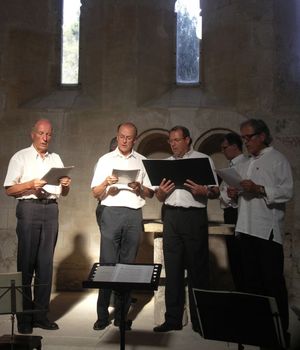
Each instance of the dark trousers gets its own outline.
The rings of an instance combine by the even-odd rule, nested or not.
[[[96,211],[97,219],[101,233],[100,264],[132,263],[135,261],[140,241],[141,234],[143,230],[142,223],[142,213],[141,209],[133,209],[125,207],[114,207],[100,206],[100,203]],[[99,292],[97,304],[97,314],[99,320],[108,320],[109,314],[108,308],[110,303],[111,289],[101,289]],[[120,322],[120,299],[117,293],[116,295],[115,302],[115,321]],[[130,293],[128,293],[125,298],[125,313],[128,312],[130,304]]]
[[[242,289],[242,282],[243,280],[242,275],[241,258],[241,254],[239,244],[239,238],[233,235],[229,236],[226,236],[226,244],[228,256],[228,260],[230,269],[235,287],[236,290],[241,291]],[[224,223],[229,224],[236,225],[238,213],[238,209],[236,208],[229,207],[224,209]]]
[[[264,295],[274,297],[277,303],[284,332],[287,331],[289,323],[288,300],[287,292],[284,275],[284,257],[282,245],[275,242],[244,234],[240,234],[241,257],[242,257],[244,282],[243,283],[245,292]]]
[[[166,279],[165,298],[166,308],[165,319],[167,323],[174,325],[182,325],[182,320],[185,301],[185,288],[184,273],[186,268],[187,273],[191,322],[195,328],[199,328],[195,304],[192,292],[192,288],[196,288],[207,289],[209,285],[209,262],[208,239],[208,225],[207,212],[206,208],[185,208],[165,206],[164,213],[163,246]]]
[[[42,312],[33,314],[34,320],[41,320],[46,318],[46,314],[49,307],[51,292],[53,265],[53,258],[58,232],[58,207],[57,203],[44,204],[25,200],[19,200],[16,211],[17,221],[18,252],[17,255],[17,269],[22,272],[22,283],[26,286],[23,290],[23,309],[45,310]],[[25,314],[18,318],[18,322],[32,322],[32,314]],[[33,299],[32,296],[32,291],[30,286],[34,275]]]

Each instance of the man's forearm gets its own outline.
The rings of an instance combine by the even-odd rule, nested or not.
[[[9,196],[15,197],[19,196],[28,191],[33,189],[32,186],[32,181],[22,183],[13,185],[5,188],[6,194]]]
[[[107,188],[109,184],[106,178],[102,183],[97,186],[96,186],[92,188],[92,192],[95,198],[100,199],[105,195],[106,191]]]

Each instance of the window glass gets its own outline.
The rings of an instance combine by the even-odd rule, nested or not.
[[[177,24],[176,47],[176,82],[182,84],[195,84],[200,82],[200,49],[202,34],[202,18],[200,15],[200,0],[176,0],[175,11],[177,14]]]
[[[63,16],[62,39],[62,52],[61,75],[61,84],[78,84],[79,60],[79,23],[81,0],[63,0]]]

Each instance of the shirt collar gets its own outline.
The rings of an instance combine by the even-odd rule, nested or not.
[[[257,156],[254,156],[252,155],[253,160],[254,159],[258,159],[260,158],[271,151],[273,148],[272,146],[268,146],[264,148],[263,148]]]
[[[132,149],[131,153],[127,155],[126,156],[121,153],[118,148],[118,147],[113,151],[112,152],[114,157],[118,157],[126,159],[132,158],[130,157],[136,158],[136,152]]]
[[[31,150],[34,155],[37,160],[39,157],[42,158],[41,156],[36,149],[33,144],[32,144],[30,148],[31,148]],[[50,153],[47,151],[44,156],[44,158],[49,157]]]
[[[239,155],[232,159],[231,159],[230,163],[233,165],[237,165],[235,164],[238,163],[241,159],[242,158],[245,156],[243,154],[239,154]]]
[[[182,156],[184,157],[175,157],[177,156],[173,155],[173,158],[176,159],[191,158],[190,157],[193,152],[194,151],[192,147],[190,147],[190,149]]]

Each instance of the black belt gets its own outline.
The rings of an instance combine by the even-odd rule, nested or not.
[[[57,203],[57,200],[55,199],[42,198],[38,199],[30,198],[28,199],[20,199],[20,201],[28,201],[40,204],[50,204]]]
[[[204,210],[208,209],[205,207],[184,207],[178,206],[165,205],[163,206],[167,209],[178,210],[188,211],[189,210]]]

